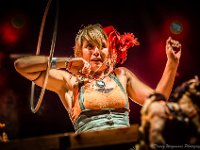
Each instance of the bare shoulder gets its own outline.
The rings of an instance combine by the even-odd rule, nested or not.
[[[125,79],[126,79],[127,83],[129,81],[138,80],[138,79],[134,73],[129,69],[125,67],[119,67],[115,69],[115,74],[120,78],[121,77]]]
[[[124,67],[119,67],[114,70],[114,71],[116,75],[121,76],[121,75],[126,76],[131,72],[128,68]]]
[[[122,80],[127,81],[129,79],[130,75],[130,70],[128,68],[124,67],[119,67],[115,69],[114,72],[119,79]]]

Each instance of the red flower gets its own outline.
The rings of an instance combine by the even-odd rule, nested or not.
[[[119,50],[123,51],[127,50],[129,48],[134,46],[135,45],[139,45],[140,44],[137,40],[137,38],[134,38],[134,37],[133,33],[124,33],[124,35],[121,35],[120,43],[121,47],[121,49]]]
[[[110,47],[110,48],[112,51],[113,56],[115,60],[115,64],[119,63],[122,64],[124,63],[127,58],[127,50],[132,47],[136,45],[140,45],[137,38],[134,37],[133,33],[124,33],[124,35],[120,35],[120,33],[116,31],[116,29],[112,26],[107,26],[109,27],[105,27],[104,30],[106,33],[107,34]]]

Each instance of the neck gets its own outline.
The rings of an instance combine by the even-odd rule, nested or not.
[[[90,80],[91,79],[99,80],[104,78],[105,76],[104,71],[99,71],[101,72],[91,72],[89,76]]]

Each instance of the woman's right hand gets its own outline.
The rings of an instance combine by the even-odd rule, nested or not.
[[[67,70],[71,73],[75,75],[83,76],[86,77],[90,74],[91,68],[91,66],[87,61],[80,57],[76,57],[78,58],[73,58],[69,60],[69,61],[66,65],[66,70]]]
[[[174,62],[178,62],[180,60],[181,54],[181,47],[182,47],[179,41],[175,40],[170,37],[169,37],[166,42],[166,52],[168,59],[174,61]]]

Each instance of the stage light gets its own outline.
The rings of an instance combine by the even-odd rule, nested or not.
[[[26,31],[27,29],[27,20],[25,16],[23,15],[17,14],[13,14],[9,16],[8,16],[0,26],[0,29],[1,39],[4,44],[10,45],[17,44],[19,42]]]
[[[174,34],[180,34],[183,30],[183,26],[181,22],[177,21],[173,21],[172,23],[171,21],[170,27],[169,27],[171,32]]]
[[[25,24],[25,20],[23,16],[19,15],[12,17],[11,20],[11,24],[14,28],[18,29],[23,28]]]
[[[186,17],[182,16],[171,16],[173,17],[168,17],[166,18],[164,23],[163,30],[165,32],[163,32],[166,37],[171,36],[177,39],[178,40],[184,40],[188,32],[189,27],[189,23]]]
[[[19,38],[19,34],[18,36],[19,31],[11,26],[10,24],[6,22],[7,23],[4,23],[1,27],[1,31],[2,37],[1,37],[4,43],[7,44],[13,44],[17,42]]]

